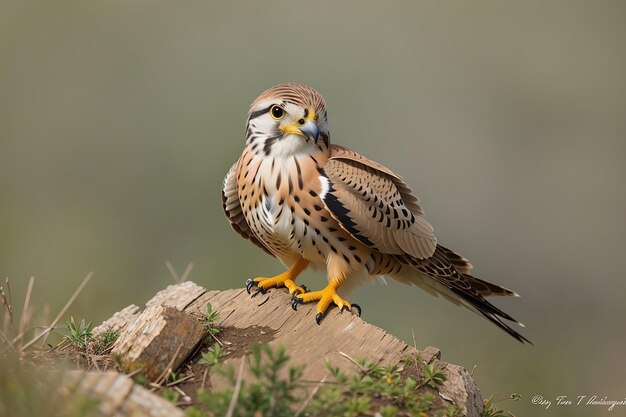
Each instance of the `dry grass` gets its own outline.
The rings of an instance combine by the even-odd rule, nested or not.
[[[5,278],[0,288],[0,299],[2,315],[0,335],[0,414],[15,417],[28,417],[36,415],[56,417],[83,417],[95,415],[97,403],[71,390],[60,390],[63,373],[73,365],[66,359],[71,356],[63,350],[62,344],[52,348],[45,344],[51,332],[58,328],[58,323],[93,275],[89,272],[53,320],[49,321],[49,310],[46,306],[38,310],[30,303],[36,281],[34,277],[30,278],[21,306],[17,306],[15,296],[12,292],[10,278]],[[90,358],[92,362],[97,363],[94,359]],[[44,325],[37,323],[50,323]]]
[[[40,313],[42,317],[37,317],[37,313],[34,308],[30,305],[30,301],[35,281],[34,277],[30,278],[27,290],[22,305],[21,314],[16,325],[15,308],[13,303],[14,297],[12,293],[9,277],[5,278],[3,286],[0,286],[0,301],[2,304],[4,313],[2,323],[4,324],[0,330],[0,337],[2,341],[0,345],[0,354],[5,354],[9,351],[17,353],[19,358],[25,358],[26,354],[30,348],[41,349],[45,346],[47,339],[52,330],[57,329],[58,323],[93,276],[93,272],[89,272],[85,277],[54,319],[49,325],[40,326],[35,324],[37,318],[43,322],[47,321],[48,314],[45,307]],[[29,334],[32,338],[24,344],[24,341]],[[40,347],[34,345],[41,340]]]

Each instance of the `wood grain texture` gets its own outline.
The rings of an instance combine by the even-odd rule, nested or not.
[[[285,346],[290,357],[289,366],[306,365],[303,380],[316,382],[330,375],[324,364],[326,359],[348,372],[356,372],[356,367],[344,354],[352,358],[362,358],[382,364],[396,363],[406,355],[418,354],[423,362],[433,364],[445,374],[447,380],[438,390],[441,398],[460,407],[461,416],[479,417],[482,409],[482,399],[477,386],[467,371],[462,367],[441,361],[441,351],[432,347],[419,351],[380,328],[346,312],[342,314],[336,309],[329,311],[320,325],[315,324],[315,304],[298,305],[298,312],[292,309],[290,303],[291,298],[285,289],[274,289],[253,298],[243,289],[220,291],[208,291],[190,281],[164,289],[147,303],[148,307],[139,316],[127,315],[129,322],[121,325],[124,329],[114,348],[114,353],[121,354],[131,365],[129,369],[143,366],[155,370],[163,370],[170,363],[179,346],[183,346],[174,360],[174,371],[203,336],[204,328],[201,321],[209,302],[222,318],[218,325],[224,330],[219,336],[228,350],[237,350],[225,359],[237,368],[249,345],[263,342],[275,347],[280,345]],[[210,381],[212,389],[220,389],[226,382],[211,374]],[[152,377],[157,377],[159,372],[153,370]]]
[[[99,415],[104,416],[127,417],[184,417],[184,412],[169,402],[136,384],[127,376],[114,372],[91,372],[71,371],[65,373],[61,391],[70,394],[77,391],[87,396],[98,400],[97,409]]]
[[[135,305],[129,305],[115,314],[110,318],[98,326],[93,329],[93,336],[96,337],[107,331],[121,332],[127,325],[129,323],[135,320],[141,312],[141,308]]]
[[[356,371],[355,367],[341,352],[355,359],[362,357],[374,362],[389,364],[400,361],[405,355],[418,353],[424,362],[432,363],[446,375],[447,380],[439,390],[441,397],[459,406],[463,416],[478,417],[482,410],[482,399],[477,386],[467,371],[462,367],[441,361],[439,349],[429,347],[421,352],[378,327],[368,323],[356,316],[345,312],[340,314],[336,308],[328,312],[321,325],[315,325],[315,304],[300,305],[297,312],[291,309],[290,302],[291,298],[285,289],[271,290],[266,294],[251,298],[244,289],[239,289],[223,291],[207,291],[184,310],[198,315],[206,310],[206,304],[211,303],[214,309],[218,311],[222,319],[220,326],[226,328],[237,328],[244,329],[262,327],[271,329],[274,338],[268,343],[273,346],[284,345],[291,358],[290,366],[306,364],[303,380],[318,381],[330,375],[324,364],[327,358],[335,365],[351,372]],[[213,386],[218,387],[224,382],[217,378],[211,378]],[[233,358],[233,364],[236,368],[241,358]]]
[[[159,305],[153,305],[148,307],[131,323],[123,330],[113,347],[112,354],[118,357],[125,370],[131,372],[142,368],[141,373],[154,382],[168,373],[168,368],[176,370],[204,337],[206,330],[204,326],[197,318],[171,307]]]

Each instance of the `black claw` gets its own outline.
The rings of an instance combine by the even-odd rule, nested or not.
[[[252,293],[251,292],[251,288],[256,284],[252,279],[247,279],[246,282],[246,287],[245,287],[248,294]]]
[[[345,305],[343,305],[340,310],[340,313],[343,313],[344,310],[348,310],[348,307]]]
[[[291,305],[293,310],[297,311],[297,305],[303,303],[303,300],[299,298],[295,295],[292,297],[292,301]]]
[[[317,324],[320,325],[321,320],[323,316],[323,313],[317,313],[315,319]]]
[[[258,287],[256,291],[252,294],[251,298],[253,298],[259,294],[259,293],[264,294],[266,294],[267,290],[265,288],[259,287]]]
[[[301,285],[301,288],[305,291],[302,293],[305,293],[309,291],[306,285]]]
[[[357,304],[353,304],[355,303],[351,304],[352,308],[356,308],[358,311],[358,315],[360,318],[362,311],[361,307]]]
[[[302,299],[298,298],[299,293],[294,293],[292,296],[292,302],[303,303],[303,301]]]

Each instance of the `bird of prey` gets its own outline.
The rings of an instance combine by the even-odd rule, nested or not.
[[[530,342],[510,326],[506,321],[519,322],[486,300],[486,296],[517,296],[513,291],[470,275],[472,265],[464,257],[437,243],[431,224],[426,220],[418,199],[402,178],[391,170],[343,146],[331,144],[325,101],[315,89],[301,83],[283,83],[266,90],[252,104],[248,114],[245,147],[242,154],[226,175],[222,195],[223,209],[234,230],[269,254],[279,259],[288,270],[272,278],[260,277],[246,281],[248,293],[253,285],[263,292],[270,287],[286,287],[292,295],[292,306],[295,310],[300,303],[317,302],[316,321],[318,325],[330,305],[335,305],[341,310],[362,312],[360,306],[348,302],[340,295],[366,281],[369,277],[387,276],[401,283],[415,285],[436,296],[442,296],[485,317],[520,342]],[[309,292],[306,288],[295,283],[296,277],[309,266],[326,269],[328,283],[322,290]]]

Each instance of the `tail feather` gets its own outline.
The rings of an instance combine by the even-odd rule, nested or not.
[[[459,273],[464,274],[469,274],[473,268],[473,266],[468,259],[457,253],[447,248],[440,245],[437,245],[436,251],[442,256],[446,258]]]
[[[483,280],[472,276],[471,275],[463,274],[463,277],[469,282],[473,289],[479,292],[483,297],[492,296],[509,296],[520,297],[517,293],[511,290],[506,288]]]
[[[476,311],[517,340],[522,343],[528,343],[533,345],[533,343],[511,327],[501,319],[505,319],[513,322],[523,327],[523,324],[519,322],[495,306],[485,299],[481,297],[477,299],[468,293],[453,287],[452,291],[469,304],[470,309]]]
[[[438,245],[436,251],[438,251],[440,256],[445,257],[452,265],[457,272],[463,275],[474,289],[484,296],[520,296],[514,292],[508,289],[472,276],[470,274],[473,267],[469,260],[457,253],[445,247]]]
[[[502,287],[474,277],[468,274],[471,264],[464,258],[448,249],[438,245],[432,257],[427,259],[419,259],[405,255],[396,255],[397,260],[412,269],[391,277],[402,282],[414,284],[426,289],[429,293],[443,296],[457,305],[462,305],[483,316],[514,338],[522,343],[528,343],[532,345],[530,341],[507,324],[504,320],[511,321],[523,327],[523,325],[497,307],[486,300],[485,296],[495,295],[510,296],[518,295],[512,291]]]

